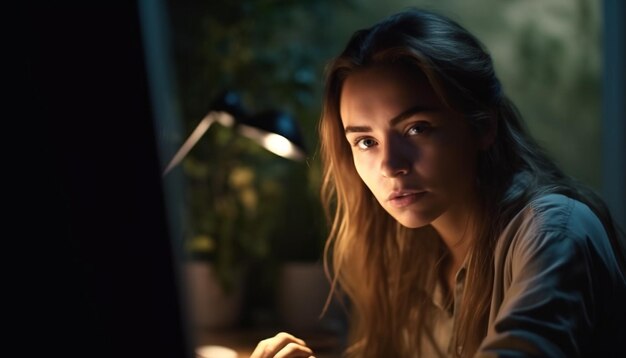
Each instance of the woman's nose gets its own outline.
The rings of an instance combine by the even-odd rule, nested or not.
[[[415,148],[404,145],[400,140],[388,140],[384,150],[381,165],[381,174],[385,177],[389,178],[406,175],[411,170],[412,164],[411,158],[414,156],[408,151],[415,150]]]

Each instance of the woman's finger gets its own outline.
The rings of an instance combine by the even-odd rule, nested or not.
[[[280,332],[274,337],[281,340],[285,340],[294,342],[304,346],[306,346],[306,345],[305,341],[294,336],[288,333],[284,332]]]
[[[312,356],[313,352],[311,349],[305,346],[293,342],[289,343],[276,354],[275,353],[274,358],[307,358]]]
[[[250,358],[261,358],[263,357],[263,353],[267,344],[268,339],[264,340],[263,340],[258,343],[255,349],[251,355]]]
[[[251,358],[266,358],[275,357],[280,352],[280,357],[309,357],[313,352],[307,347],[304,341],[286,332],[281,332],[271,338],[260,341],[250,357]]]

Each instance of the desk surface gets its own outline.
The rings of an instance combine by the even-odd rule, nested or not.
[[[270,337],[276,334],[277,332],[266,330],[236,329],[221,330],[196,329],[196,333],[195,341],[197,346],[214,345],[223,346],[235,350],[238,354],[239,358],[248,358],[252,353],[258,342],[263,339]],[[306,341],[313,351],[317,358],[340,358],[340,344],[339,339],[331,334],[321,333],[315,333],[304,333],[298,334],[298,337]]]

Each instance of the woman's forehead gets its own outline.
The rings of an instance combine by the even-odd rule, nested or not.
[[[341,93],[340,102],[340,109],[343,117],[351,112],[367,112],[382,106],[399,108],[418,105],[426,107],[439,107],[441,103],[424,74],[419,71],[403,66],[390,66],[379,66],[357,71],[349,75],[344,82]]]

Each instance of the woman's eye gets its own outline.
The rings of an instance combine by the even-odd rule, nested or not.
[[[356,140],[355,143],[356,146],[361,149],[364,150],[368,149],[373,146],[376,145],[376,141],[374,139],[370,138],[362,138]]]
[[[430,124],[425,122],[421,122],[415,124],[408,129],[407,134],[410,135],[417,135],[426,134],[431,128]]]

